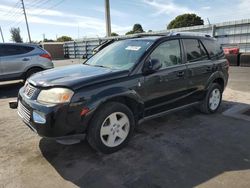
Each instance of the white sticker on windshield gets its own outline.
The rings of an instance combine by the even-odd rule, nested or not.
[[[129,46],[124,49],[129,50],[136,51],[140,50],[141,47],[139,46]]]

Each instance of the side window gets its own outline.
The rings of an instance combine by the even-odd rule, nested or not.
[[[170,66],[181,64],[181,53],[179,40],[172,40],[164,42],[161,44],[151,53],[150,58],[153,59],[158,59],[162,64],[162,68],[160,69],[163,69]]]
[[[222,47],[216,42],[218,41],[212,40],[208,40],[204,39],[203,41],[202,39],[202,42],[207,50],[210,57],[212,58],[216,56],[218,56],[222,54],[223,54],[223,52]]]
[[[186,53],[187,61],[192,62],[204,60],[208,59],[207,53],[206,52],[202,44],[196,39],[183,39],[184,47],[185,45]]]
[[[31,52],[33,49],[34,51],[34,47],[25,46],[21,46],[21,49],[23,54]]]
[[[33,50],[35,48],[31,47],[24,46],[14,45],[5,45],[4,48],[3,52],[3,56],[5,56],[18,55],[27,53]]]

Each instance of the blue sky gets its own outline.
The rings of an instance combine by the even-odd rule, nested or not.
[[[110,0],[111,12],[112,31],[123,34],[132,29],[133,24],[140,23],[146,32],[148,29],[156,31],[166,29],[166,25],[179,14],[188,13],[197,13],[207,24],[207,17],[213,23],[242,19],[250,19],[250,14],[249,10],[250,6],[250,0],[164,0]],[[104,0],[24,0],[28,17],[31,35],[32,40],[41,41],[44,33],[46,38],[50,39],[54,39],[58,36],[67,35],[75,39],[87,37],[100,37],[105,36],[105,34]],[[10,41],[10,36],[9,31],[11,27],[20,27],[21,31],[21,35],[25,42],[28,41],[27,33],[21,8],[20,0],[1,0],[0,7],[0,22],[4,35],[5,41]]]

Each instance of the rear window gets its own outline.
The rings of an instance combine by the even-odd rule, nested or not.
[[[202,39],[202,42],[207,50],[208,53],[211,58],[222,55],[223,54],[223,50],[221,46],[222,45],[219,45],[217,41],[213,40],[208,40],[204,39],[203,41]]]
[[[196,39],[183,39],[184,47],[185,45],[187,61],[192,62],[194,62],[208,59],[207,53],[206,52],[202,44]]]
[[[28,53],[34,49],[34,47],[25,46],[13,45],[2,45],[0,48],[0,55],[2,56],[6,56],[17,55],[24,54]]]

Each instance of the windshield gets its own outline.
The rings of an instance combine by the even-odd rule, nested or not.
[[[125,40],[121,41],[115,42],[106,47],[91,58],[85,63],[88,65],[97,66],[101,66],[110,68],[115,69],[126,70],[130,69],[143,54],[147,49],[153,42],[148,40]]]

